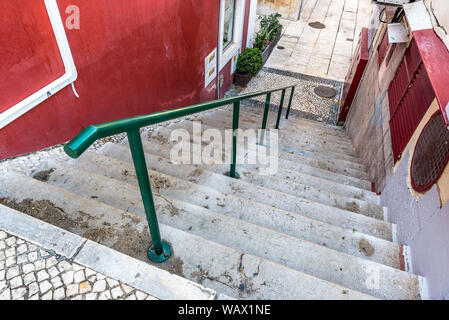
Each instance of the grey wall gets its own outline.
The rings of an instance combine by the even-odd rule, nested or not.
[[[434,299],[449,299],[449,203],[440,209],[440,201],[436,185],[418,201],[411,195],[407,185],[407,179],[409,172],[408,166],[410,155],[408,152],[403,158],[398,168],[389,181],[382,194],[382,204],[388,207],[389,221],[398,225],[398,241],[402,244],[410,245],[411,250],[412,272],[426,278],[429,291],[429,298]]]

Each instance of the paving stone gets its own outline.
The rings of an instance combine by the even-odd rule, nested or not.
[[[39,300],[39,294],[36,294],[28,298],[28,300]]]
[[[42,270],[38,272],[37,275],[38,282],[41,282],[42,281],[50,278],[50,276],[47,272],[46,270]]]
[[[79,283],[83,282],[86,278],[85,277],[84,270],[80,270],[74,273],[74,281],[75,283]]]
[[[79,287],[80,289],[80,293],[82,294],[90,292],[92,289],[91,285],[90,285],[89,281],[85,281],[81,283],[80,283]]]
[[[107,300],[111,299],[112,295],[111,297],[111,294],[109,290],[105,291],[101,293],[100,294],[98,298],[98,300]]]
[[[5,261],[3,260],[4,261],[0,261],[0,270],[4,270],[5,268]]]
[[[16,262],[17,260],[17,264],[23,264],[28,262],[28,258],[26,254],[22,254],[18,256]]]
[[[74,279],[74,272],[72,271],[68,271],[63,274],[62,275],[62,280],[65,285],[68,285],[73,283]]]
[[[119,285],[119,282],[113,279],[109,278],[106,279],[108,284],[110,288],[113,288]]]
[[[45,261],[43,260],[39,260],[34,263],[35,269],[35,271],[39,271],[45,268]]]
[[[72,266],[68,262],[64,260],[65,261],[62,261],[57,265],[58,269],[61,273],[67,270],[71,270],[72,268]]]
[[[11,289],[15,289],[19,287],[23,286],[23,280],[21,276],[17,276],[9,281],[9,285]]]
[[[51,267],[48,271],[48,272],[51,278],[54,278],[55,277],[60,273],[58,269],[55,266]]]
[[[11,298],[11,290],[9,289],[7,289],[1,293],[0,294],[0,300],[10,300]]]
[[[28,254],[28,258],[29,262],[35,262],[38,258],[38,254],[35,250],[35,252],[32,252]]]
[[[5,241],[1,240],[0,243],[0,250],[2,250],[6,249],[6,245]]]
[[[1,270],[0,273],[0,281],[5,279],[5,270]]]
[[[29,285],[28,286],[28,296],[32,296],[40,291],[39,286],[37,283],[38,282],[34,282]]]
[[[98,294],[96,293],[88,293],[85,297],[86,300],[97,300]]]
[[[52,284],[47,280],[44,281],[39,284],[40,292],[41,294],[45,294],[48,290],[52,289]]]
[[[27,274],[31,272],[35,271],[35,267],[34,264],[27,264],[23,266],[22,265],[22,270],[24,274]]]
[[[0,280],[0,291],[1,293],[3,289],[7,288],[7,284],[6,280],[2,280],[1,282]]]
[[[31,283],[35,281],[36,281],[36,277],[35,277],[34,273],[29,273],[27,274],[23,277],[24,283],[27,287],[30,283]]]
[[[121,285],[123,286],[121,286],[123,290],[125,293],[126,294],[128,294],[134,290],[133,288],[124,284]]]
[[[26,253],[24,252],[28,251],[27,245],[26,244],[22,244],[18,247],[17,248],[17,253],[19,254]]]
[[[5,254],[6,258],[14,256],[16,254],[16,250],[13,246],[13,248],[8,248],[10,249],[5,250]]]
[[[41,300],[52,300],[53,298],[53,291],[49,291],[41,297]]]
[[[79,291],[79,285],[77,284],[70,284],[69,286],[68,284],[66,291],[66,295],[67,297],[71,297],[77,295]]]
[[[12,256],[12,257],[7,258],[5,262],[6,267],[8,267],[12,266],[16,264],[16,256]]]
[[[0,240],[6,239],[7,237],[7,236],[6,232],[2,231],[0,231]]]
[[[86,278],[90,278],[91,276],[95,276],[96,274],[97,273],[93,270],[89,268],[86,268],[85,271]]]
[[[4,260],[6,257],[5,258],[5,253],[3,249],[1,252],[0,250],[0,260]]]
[[[136,294],[136,298],[139,300],[143,300],[146,299],[146,298],[148,295],[140,291],[136,291],[135,296]]]
[[[72,265],[72,269],[75,271],[83,270],[84,268],[84,267],[78,264],[74,263]]]
[[[65,289],[63,288],[59,288],[54,291],[53,299],[54,298],[56,300],[61,300],[65,298],[66,297],[65,293]]]
[[[8,245],[6,246],[12,247],[10,246],[15,246],[16,242],[16,238],[12,237],[10,237],[6,239],[5,242]]]
[[[14,288],[11,292],[11,298],[14,300],[20,299],[21,297],[22,299],[26,292],[26,289],[23,287],[15,289]]]
[[[137,300],[136,296],[133,294],[129,295],[129,296],[124,299],[126,300]]]
[[[54,288],[58,288],[62,286],[63,286],[63,284],[60,276],[57,276],[53,278],[52,277],[51,282]]]
[[[112,297],[115,299],[122,297],[124,294],[121,288],[120,287],[116,287],[111,290]]]
[[[57,260],[54,256],[51,257],[46,260],[46,268],[48,269],[56,265],[57,265],[58,261]]]
[[[39,250],[39,254],[41,258],[46,258],[50,256],[50,255],[47,251],[40,249]]]
[[[106,281],[104,280],[100,280],[96,281],[93,287],[93,292],[103,292],[106,288]]]
[[[7,268],[6,275],[6,279],[9,280],[19,275],[20,271],[18,266],[17,265],[12,267],[8,269]]]

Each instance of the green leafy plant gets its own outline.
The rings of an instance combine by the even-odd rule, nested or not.
[[[276,36],[282,29],[282,25],[279,20],[279,18],[282,15],[278,13],[274,13],[267,16],[262,16],[258,19],[260,19],[260,29],[256,36],[253,46],[263,51],[269,44],[270,42],[274,40]]]
[[[282,25],[279,20],[280,16],[282,15],[278,13],[274,13],[267,16],[263,16],[260,18],[260,25],[261,29],[267,29],[268,31],[267,35],[270,36],[268,40],[272,41],[275,37],[278,32],[282,30]]]
[[[257,75],[257,74],[263,65],[262,52],[259,48],[246,48],[239,56],[237,63],[237,72],[240,74],[249,74],[253,76]]]

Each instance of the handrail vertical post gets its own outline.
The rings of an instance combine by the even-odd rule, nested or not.
[[[285,97],[286,90],[285,88],[282,92],[280,104],[279,110],[277,118],[276,125],[275,129],[279,129],[279,127],[282,111],[283,106]]]
[[[139,129],[135,129],[127,132],[130,147],[137,177],[142,198],[152,240],[152,245],[148,251],[148,256],[151,261],[156,262],[162,262],[168,259],[171,253],[170,247],[167,243],[162,241],[161,239],[154,201],[153,197],[146,163]]]
[[[291,93],[290,97],[287,111],[286,115],[286,119],[288,119],[291,107],[291,106],[293,99],[295,88],[296,87],[292,87]]]
[[[266,127],[268,116],[269,109],[271,98],[271,92],[267,94],[265,106],[262,125],[261,135],[259,143],[261,145],[263,145]]]
[[[236,171],[237,151],[238,133],[239,123],[239,119],[240,101],[238,101],[234,103],[233,112],[233,139],[232,154],[230,172],[229,172],[225,174],[233,178],[240,178],[239,174]]]

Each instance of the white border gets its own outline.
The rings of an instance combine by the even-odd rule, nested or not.
[[[73,83],[77,78],[77,71],[73,59],[65,31],[56,0],[44,0],[45,4],[55,36],[65,69],[65,74],[61,77],[33,94],[4,112],[0,114],[0,129],[4,127],[56,93],[65,87]]]
[[[218,54],[219,68],[220,72],[224,67],[232,58],[238,51],[241,48],[244,22],[245,10],[245,0],[237,0],[235,10],[234,22],[233,43],[228,46],[224,52],[223,51],[224,22],[224,18],[225,0],[220,0],[220,10],[219,33]]]

